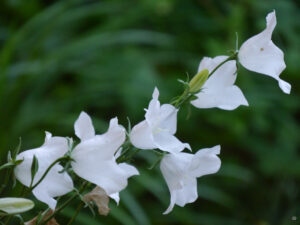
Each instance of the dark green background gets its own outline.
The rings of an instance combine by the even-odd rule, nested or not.
[[[151,152],[143,152],[136,157],[133,163],[139,169],[141,176],[130,178],[128,188],[121,193],[121,202],[118,208],[112,201],[111,212],[108,217],[92,216],[88,209],[83,210],[74,224],[104,224],[147,225],[151,224],[252,225],[300,225],[300,159],[299,155],[300,137],[299,117],[300,113],[300,68],[300,9],[298,0],[242,0],[238,1],[190,0],[88,0],[45,1],[39,0],[1,0],[0,5],[0,155],[1,163],[5,162],[7,151],[13,149],[21,136],[23,141],[22,150],[40,146],[43,142],[45,129],[57,135],[74,137],[73,124],[82,109],[92,116],[97,133],[105,132],[109,118],[118,116],[120,123],[127,127],[127,115],[134,125],[143,119],[143,115],[155,86],[159,87],[162,102],[167,102],[183,90],[177,78],[185,79],[187,73],[194,74],[202,57],[228,54],[228,50],[235,49],[236,31],[241,42],[265,29],[265,16],[275,8],[278,24],[273,35],[273,41],[284,51],[287,67],[280,77],[292,84],[291,96],[283,94],[275,80],[266,76],[249,72],[240,67],[237,83],[249,101],[250,107],[240,107],[234,111],[224,111],[217,109],[202,110],[191,108],[191,118],[185,120],[189,109],[185,108],[179,112],[177,137],[190,144],[194,150],[221,144],[222,168],[217,174],[198,179],[199,198],[195,203],[187,205],[183,208],[176,206],[170,215],[161,215],[169,203],[169,192],[157,166],[153,171],[147,169],[156,158]],[[57,219],[63,225],[73,213],[79,201],[75,201],[72,205],[64,210]],[[41,204],[24,217],[28,219],[46,206]],[[293,221],[291,216],[297,216],[299,220]]]

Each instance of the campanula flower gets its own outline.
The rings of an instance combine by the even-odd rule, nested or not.
[[[164,214],[171,212],[175,204],[183,207],[185,204],[194,202],[198,198],[197,187],[197,178],[206,175],[216,173],[219,169],[221,165],[221,161],[217,155],[220,153],[220,146],[215,146],[215,147],[199,150],[196,154],[184,153],[167,154],[163,158],[160,165],[160,169],[167,184],[171,195],[170,204]]]
[[[53,137],[50,133],[46,132],[46,136],[44,144],[41,147],[25,151],[19,154],[16,159],[20,160],[22,159],[24,160],[20,165],[16,166],[14,171],[17,179],[25,186],[29,187],[31,182],[31,169],[32,163],[34,156],[38,159],[38,169],[34,177],[32,185],[34,185],[38,182],[45,172],[50,165],[56,160],[64,155],[68,151],[69,147],[67,139],[62,137]],[[55,209],[57,202],[54,198],[55,197],[61,196],[69,192],[73,189],[73,183],[71,177],[65,172],[60,173],[63,169],[62,165],[56,164],[50,170],[41,183],[36,186],[32,191],[34,196],[40,201],[45,203],[53,210]]]
[[[289,94],[291,89],[291,85],[278,77],[281,73],[286,67],[284,60],[284,53],[271,41],[273,31],[275,28],[277,22],[276,19],[275,10],[267,15],[266,20],[266,29],[244,42],[240,48],[238,55],[239,61],[246,69],[252,71],[270,76],[277,80],[280,87],[284,93]]]
[[[144,120],[133,127],[130,135],[130,139],[133,145],[138,148],[143,149],[155,149],[157,148],[163,151],[172,152],[179,152],[186,148],[190,149],[189,144],[183,143],[177,139],[174,135],[176,133],[177,125],[177,114],[178,110],[173,105],[169,104],[165,104],[161,105],[158,99],[159,93],[158,89],[155,88],[151,101],[150,101],[148,109],[146,109],[145,120]]]
[[[218,68],[207,80],[202,87],[201,91],[195,95],[198,99],[191,101],[191,104],[198,108],[210,108],[217,107],[221,109],[228,110],[232,110],[236,108],[241,105],[248,106],[248,103],[242,92],[238,86],[234,85],[237,75],[236,60],[230,60]],[[220,64],[228,58],[228,56],[218,56],[214,58],[204,57],[201,61],[199,65],[198,72],[206,69],[211,72]]]
[[[72,157],[74,160],[72,163],[72,167],[75,173],[82,178],[100,187],[112,198],[118,202],[119,198],[118,193],[126,187],[128,178],[134,175],[138,175],[139,173],[136,168],[126,163],[117,164],[115,154],[124,142],[125,140],[125,130],[122,126],[118,124],[118,119],[114,118],[110,120],[108,131],[101,135],[96,135],[91,119],[85,112],[82,112],[74,125],[76,135],[81,141],[74,149],[72,153]]]

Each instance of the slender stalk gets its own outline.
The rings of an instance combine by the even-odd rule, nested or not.
[[[2,193],[5,189],[10,177],[11,177],[12,172],[12,168],[8,168],[7,172],[6,170],[4,181],[0,188],[0,194],[2,194]]]
[[[39,220],[39,222],[38,220],[36,225],[38,225],[42,222],[44,218],[47,214],[49,212],[50,208],[47,208],[44,212]]]
[[[76,193],[72,196],[58,208],[55,211],[55,212],[42,222],[41,225],[46,225],[48,221],[49,222],[52,218],[54,218],[55,215],[61,211],[70,203],[77,197],[77,194]],[[88,185],[89,183],[88,182],[84,182],[80,188],[79,191],[80,192],[84,191],[84,190]]]
[[[229,61],[232,60],[236,59],[237,58],[237,54],[239,53],[235,52],[234,54],[230,56],[225,60],[219,64],[219,65],[214,68],[215,69],[211,71],[209,75],[209,77],[219,68],[224,64]]]
[[[74,214],[67,224],[67,225],[71,225],[74,221],[84,205],[84,204],[82,201],[77,208]]]
[[[52,167],[54,167],[56,164],[65,159],[67,159],[69,158],[65,156],[60,158],[59,158],[52,163],[47,169],[42,176],[38,181],[39,182],[35,183],[32,187],[31,185],[28,190],[25,194],[29,193],[30,192],[41,183],[46,176],[48,174]]]

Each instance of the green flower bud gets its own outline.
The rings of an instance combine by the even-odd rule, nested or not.
[[[34,203],[31,200],[23,198],[0,198],[0,214],[3,212],[7,214],[17,214],[25,212],[33,208],[34,207]]]
[[[196,74],[189,83],[190,91],[191,93],[195,93],[200,91],[201,88],[204,84],[208,78],[209,74],[209,71],[206,69],[205,69],[201,71]]]

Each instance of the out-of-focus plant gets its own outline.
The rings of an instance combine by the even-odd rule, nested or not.
[[[130,31],[118,32],[118,28],[124,26],[126,28],[128,21],[133,21],[139,16],[133,10],[131,15],[125,18],[129,20],[116,19],[110,21],[115,21],[103,26],[100,29],[96,29],[85,36],[83,35],[78,37],[78,41],[70,42],[70,45],[60,45],[61,43],[68,43],[66,39],[73,37],[72,33],[67,32],[76,30],[76,27],[79,28],[85,24],[77,23],[75,27],[70,27],[70,29],[61,29],[66,27],[66,24],[73,24],[71,20],[77,20],[73,18],[85,18],[86,15],[98,15],[102,12],[104,15],[114,10],[118,11],[123,7],[122,4],[118,4],[118,1],[111,4],[107,4],[108,7],[105,7],[105,4],[100,5],[97,9],[97,4],[83,7],[82,10],[77,10],[74,17],[74,14],[70,12],[75,12],[67,9],[71,9],[75,4],[75,1],[68,1],[56,4],[40,15],[37,15],[37,19],[25,26],[26,29],[21,29],[15,37],[5,47],[1,58],[2,67],[2,74],[7,76],[2,76],[3,82],[0,84],[4,86],[4,89],[1,89],[1,95],[2,104],[8,107],[1,109],[1,116],[4,118],[13,108],[20,107],[21,111],[15,111],[19,113],[12,113],[10,118],[16,117],[20,119],[13,123],[9,123],[8,119],[0,125],[14,131],[5,141],[1,140],[2,148],[9,143],[14,135],[18,134],[23,136],[28,134],[23,134],[22,129],[30,129],[31,124],[44,123],[43,127],[35,130],[42,130],[50,128],[55,131],[55,133],[70,134],[70,132],[63,132],[69,129],[66,125],[75,120],[75,115],[70,116],[71,114],[66,117],[62,130],[57,130],[57,127],[61,123],[56,119],[63,115],[57,116],[65,110],[66,108],[73,111],[74,107],[77,109],[77,111],[86,107],[90,108],[88,111],[94,112],[95,115],[96,108],[93,109],[92,105],[98,109],[97,113],[99,114],[99,108],[108,114],[99,116],[107,119],[108,115],[121,115],[115,112],[117,110],[109,108],[111,105],[117,105],[119,101],[132,112],[130,116],[132,119],[138,116],[139,110],[143,105],[139,102],[133,101],[135,99],[136,93],[147,93],[147,91],[143,89],[145,87],[147,89],[154,87],[153,80],[149,80],[149,84],[142,86],[143,88],[138,90],[134,90],[136,86],[141,87],[140,85],[131,85],[126,91],[121,89],[125,87],[119,84],[124,83],[125,78],[127,83],[131,66],[133,62],[136,67],[135,71],[141,70],[133,74],[148,74],[149,76],[154,76],[155,72],[153,69],[157,63],[157,61],[161,61],[163,65],[167,65],[175,59],[171,57],[185,57],[184,61],[192,60],[196,56],[187,54],[187,55],[178,56],[174,52],[168,52],[169,50],[167,46],[170,46],[174,41],[171,37],[159,33],[140,31],[139,29]],[[243,94],[240,92],[239,88],[234,84],[236,79],[234,63],[224,62],[228,58],[225,56],[219,63],[215,63],[218,67],[219,63],[223,62],[223,65],[220,65],[220,71],[222,68],[229,68],[229,64],[232,64],[230,68],[230,73],[225,73],[232,76],[221,76],[229,79],[229,82],[222,86],[214,85],[214,77],[217,77],[217,72],[220,72],[217,69],[213,75],[209,77],[205,77],[205,72],[201,73],[199,65],[199,74],[202,74],[200,82],[192,82],[195,81],[197,76],[189,82],[189,80],[183,81],[185,92],[180,96],[174,99],[171,102],[175,107],[181,108],[184,114],[186,107],[180,107],[186,102],[199,102],[200,108],[219,107],[219,108],[230,109],[236,108],[239,104],[246,105],[248,104]],[[12,191],[18,196],[20,192],[22,195],[29,194],[31,190],[39,186],[45,177],[45,181],[52,168],[56,167],[58,162],[65,168],[59,171],[65,174],[68,172],[74,180],[75,185],[78,189],[75,188],[74,191],[68,195],[72,201],[75,199],[82,199],[82,190],[90,191],[91,186],[84,182],[80,186],[81,180],[73,175],[72,148],[68,149],[68,153],[61,159],[59,157],[57,162],[51,164],[53,166],[47,168],[45,171],[49,171],[41,176],[38,174],[39,169],[43,169],[41,166],[46,165],[40,162],[38,156],[33,157],[32,163],[26,167],[28,169],[23,171],[31,176],[29,188],[25,188],[24,191],[20,191],[20,184],[17,183],[16,189],[12,189],[13,183],[9,182],[8,186],[3,186],[3,191],[6,195]],[[92,84],[87,93],[91,97],[90,101],[84,101],[84,95],[81,95],[80,88],[77,89],[80,97],[66,104],[60,104],[55,96],[70,96],[76,93],[69,92],[65,89],[55,86],[55,93],[51,93],[56,101],[49,102],[48,106],[55,102],[59,110],[56,112],[47,107],[47,105],[40,104],[42,101],[38,103],[40,110],[39,112],[45,112],[37,115],[31,112],[31,109],[38,108],[32,104],[35,102],[30,100],[38,97],[44,87],[51,87],[51,82],[46,77],[51,77],[53,85],[58,76],[55,75],[57,71],[62,71],[66,74],[67,80],[62,82],[69,83],[70,76],[67,74],[76,72],[77,79],[84,78],[80,87]],[[158,182],[158,177],[151,177],[157,167],[154,166],[165,156],[165,153],[158,151],[147,151],[155,154],[147,153],[143,151],[138,151],[138,149],[132,147],[128,141],[126,141],[121,151],[119,151],[115,154],[115,161],[119,164],[123,162],[137,163],[139,165],[139,160],[136,159],[145,159],[147,162],[150,162],[150,166],[153,167],[153,171],[143,171],[141,167],[140,173],[144,175],[133,179],[136,179],[142,188],[149,190],[150,193],[157,196],[164,204],[167,200],[161,193],[160,187],[157,186],[163,182]],[[146,210],[146,214],[138,204],[135,195],[140,196],[141,188],[134,189],[132,192],[136,194],[133,195],[125,190],[121,195],[121,206],[117,208],[113,204],[110,215],[117,220],[122,217],[122,224],[134,224],[134,223],[145,224],[149,223],[150,220],[156,220],[147,218],[151,210]],[[216,202],[229,210],[234,208],[232,194],[223,191],[217,186],[205,181],[199,185],[199,194],[203,198],[213,202]],[[42,84],[39,89],[28,93],[28,95],[32,96],[29,100],[26,99],[20,106],[13,105],[12,102],[21,103],[18,100],[22,94],[10,95],[7,99],[7,93],[11,93],[13,90],[12,88],[20,88],[21,91],[28,83],[23,84],[25,86],[15,87],[11,79],[22,79],[23,74],[29,74],[26,76],[31,77],[31,81],[36,79]],[[234,125],[231,130],[236,130],[237,144],[244,142],[244,139],[241,136],[243,132],[243,127],[237,122],[232,123],[232,121],[239,121],[236,111],[233,115],[226,114],[223,118],[220,113],[207,116],[206,112],[202,111],[206,121],[210,121],[213,126],[221,126],[224,125],[230,127],[233,123]],[[229,160],[234,162],[226,164],[221,175],[221,181],[224,175],[245,181],[246,183],[253,179],[253,172],[247,169],[248,166],[244,166],[241,162],[238,162],[233,158]],[[250,41],[250,39],[243,44],[239,52],[232,52],[232,61],[238,58],[243,65],[243,60],[247,60],[245,56],[249,55],[249,60],[256,59],[256,65],[259,64],[258,68],[268,64],[263,59],[258,57],[257,54],[264,53],[266,48],[264,47],[264,43],[270,43],[270,38],[264,41],[262,48],[253,48],[248,44],[248,52],[246,43]],[[187,219],[183,219],[193,215],[196,221],[206,221],[204,224],[208,223],[207,221],[213,221],[213,224],[237,224],[237,221],[224,220],[221,212],[219,216],[211,215],[204,213],[197,216],[193,212],[182,209],[176,211],[175,217],[179,221],[188,223],[193,223]],[[59,198],[59,204],[55,214],[51,213],[40,213],[37,217],[40,222],[50,216],[49,221],[53,219],[53,217],[59,215],[60,211],[62,215],[68,215],[68,219],[80,212],[80,209],[85,206],[92,210],[93,203],[80,202],[77,211],[62,211],[66,206],[70,205],[69,200]],[[156,12],[160,17],[173,11],[174,4],[164,0],[161,4],[143,3],[139,8],[145,12],[152,10]],[[140,43],[144,47],[146,45],[145,50],[149,44],[160,47],[164,46],[163,50],[156,54],[149,49],[145,51],[149,51],[145,58],[143,59],[136,50],[130,49],[130,45]],[[248,142],[251,143],[257,143],[257,148],[254,148],[253,152],[263,160],[266,158],[265,156],[269,156],[268,162],[271,162],[271,158],[276,161],[276,155],[258,153],[258,149],[265,147],[262,143],[253,141],[250,136]],[[45,30],[41,30],[43,32],[34,34],[31,38],[26,38],[29,33],[31,35],[34,33],[30,32],[35,27],[49,21],[49,18],[56,18],[56,21],[52,21],[52,26],[46,27]],[[217,102],[211,101],[222,94],[228,93],[227,90],[233,91],[239,89],[239,96],[242,96],[237,102],[235,98],[226,98],[226,95],[222,95],[224,99],[219,98]],[[122,58],[123,51],[120,50],[119,46],[129,46],[126,51],[129,55],[127,60],[111,63],[109,59],[115,59],[115,56],[118,55]],[[16,167],[19,162],[12,162],[9,159],[2,172],[10,175],[4,177],[12,178],[12,168]],[[103,76],[109,78],[103,82],[101,80],[102,76],[97,77],[96,74],[101,71],[101,73],[107,73],[106,71],[111,64],[111,71],[115,70],[118,79],[116,80],[113,75]],[[109,66],[101,68],[101,66],[87,67],[85,65],[96,65],[97,62],[92,63],[90,60],[95,60],[95,54],[93,55],[93,49],[102,50],[96,54],[98,62],[102,60]],[[199,143],[196,138],[188,138],[188,135],[182,135],[184,128],[178,130],[176,136],[180,136],[182,140],[190,140],[188,142],[193,142],[192,146]],[[162,134],[172,134],[170,126],[152,126],[150,119],[143,123],[149,123],[148,127],[151,125],[152,128],[163,128]],[[102,90],[105,96],[106,93],[111,93],[111,87],[114,87],[115,90],[112,96],[109,95],[108,98],[101,99],[102,103],[99,103],[99,90]],[[172,88],[161,88],[163,95],[168,92],[167,97],[171,98],[176,91],[176,87],[173,92]],[[98,118],[94,123],[96,128],[104,130],[104,124],[107,124]],[[269,163],[269,167],[267,163],[262,164],[265,168],[263,171],[268,171],[271,173],[276,169],[271,167],[275,164]],[[20,41],[26,40],[29,45],[24,44],[25,49],[19,50],[16,47]],[[117,46],[116,51],[119,54],[110,53],[111,49],[107,51],[104,47]],[[131,77],[133,84],[140,84],[140,80],[142,77]],[[84,220],[84,213],[80,213],[78,217],[79,221],[85,221],[83,223],[89,221],[86,217]],[[142,137],[152,137],[157,136],[157,130]],[[116,65],[120,63],[120,70],[127,71],[123,81],[122,74],[123,72],[118,70]],[[161,142],[155,141],[155,147],[162,147],[164,150],[166,146],[161,145]],[[156,86],[165,87],[167,82],[162,83],[159,79]],[[43,120],[43,116],[52,114],[49,118],[52,118],[46,121]],[[33,141],[37,135],[33,135],[29,138],[25,136],[24,140],[32,139]],[[62,46],[57,52],[55,48],[52,49],[50,46]],[[287,85],[281,85],[286,92],[290,88]],[[21,119],[25,114],[26,118],[30,118],[30,115],[35,115],[29,120]],[[185,41],[185,35],[178,35],[178,41],[181,38]],[[4,124],[18,124],[18,127],[11,127]],[[54,32],[56,34],[51,37],[50,35],[53,29],[60,32]],[[213,49],[213,46],[210,45],[211,42],[207,41],[207,47]],[[117,32],[113,33],[110,29],[114,27],[117,28]],[[179,70],[172,70],[175,78]],[[156,68],[163,71],[167,69],[159,66]],[[201,106],[201,101],[199,99],[203,98],[206,102],[202,101],[205,104]],[[241,217],[252,217],[245,214],[240,215]],[[31,49],[25,46],[30,46],[30,42],[34,47]],[[77,80],[70,80],[77,86]],[[246,50],[244,51],[244,58],[242,53],[243,45]],[[102,51],[107,59],[98,55],[101,55]],[[228,157],[228,154],[222,154],[222,157]],[[215,14],[215,18],[220,18],[220,15]],[[211,73],[214,69],[206,68]],[[262,88],[268,87],[265,82]],[[42,40],[39,44],[34,40]],[[13,64],[11,63],[16,60],[19,63]],[[205,65],[213,67],[213,63]],[[45,74],[44,78],[40,77],[40,74]],[[166,76],[165,81],[171,81]],[[92,74],[94,75],[85,76],[83,74]],[[278,60],[278,57],[274,56],[274,60]],[[51,186],[44,190],[51,190]],[[116,199],[120,196],[112,195]],[[187,122],[183,127],[189,126]],[[238,12],[235,14],[238,17],[240,16]],[[69,15],[61,12],[69,12]],[[57,24],[61,24],[61,27],[57,27]],[[272,44],[266,47],[274,47]],[[74,58],[68,62],[71,56]],[[250,101],[254,97],[250,95]],[[202,88],[201,92],[195,93]],[[262,118],[258,116],[257,121]],[[266,74],[274,77],[273,74]],[[101,82],[94,82],[99,79]],[[232,187],[237,183],[233,182]],[[255,50],[253,54],[250,50]],[[279,76],[274,76],[278,80]],[[180,176],[175,177],[180,180]],[[39,209],[44,209],[38,205]],[[167,27],[171,30],[172,26]],[[186,31],[181,34],[189,33]],[[293,41],[289,39],[284,41]],[[37,56],[42,56],[41,58],[37,58]],[[247,65],[244,63],[244,66],[247,68]],[[206,95],[206,98],[200,97]],[[225,101],[229,99],[234,101]],[[8,137],[4,135],[1,138]],[[222,137],[222,135],[213,135]],[[225,140],[225,143],[231,140]],[[82,55],[88,56],[83,58]],[[176,202],[183,205],[184,203]],[[48,54],[48,52],[52,52],[52,54]],[[201,80],[207,81],[203,83]],[[258,96],[261,92],[257,92]],[[215,143],[215,139],[211,143]],[[255,70],[249,67],[248,69]],[[256,69],[257,72],[262,72]],[[213,102],[215,105],[210,105]],[[226,125],[226,120],[229,123]],[[253,126],[258,126],[254,123]],[[49,197],[54,197],[56,194]],[[208,212],[210,207],[207,207]],[[161,30],[164,31],[163,26]],[[280,65],[276,63],[275,66]],[[17,91],[12,93],[19,93]],[[108,111],[104,109],[111,109]],[[275,113],[271,115],[278,115]],[[262,144],[260,148],[258,145]],[[132,220],[131,216],[135,219]],[[188,41],[185,42],[188,45]],[[77,104],[79,101],[81,104]],[[255,104],[251,104],[253,107]],[[209,137],[209,135],[203,135]],[[222,143],[224,142],[224,136]],[[292,193],[290,191],[285,192]],[[192,200],[186,200],[188,202]],[[44,38],[40,39],[41,36]],[[171,147],[168,145],[167,148]],[[64,200],[67,204],[65,205]],[[253,47],[258,47],[259,45]],[[211,54],[216,54],[213,52]],[[213,61],[216,59],[211,59]],[[124,95],[122,93],[127,93]],[[202,185],[205,184],[209,186]],[[179,68],[182,71],[182,68]]]
[[[108,131],[101,135],[96,135],[92,120],[86,113],[82,112],[74,124],[75,134],[82,141],[75,146],[72,138],[52,137],[52,133],[46,132],[45,143],[40,147],[19,153],[20,145],[13,157],[9,152],[8,162],[0,167],[2,169],[14,169],[15,176],[24,186],[28,187],[24,195],[32,192],[37,199],[47,204],[49,208],[32,220],[36,224],[49,224],[59,212],[69,204],[74,198],[79,197],[85,204],[89,205],[91,200],[97,203],[99,214],[107,215],[107,212],[103,213],[101,207],[107,207],[109,197],[113,199],[119,204],[120,199],[119,192],[126,188],[128,178],[139,173],[135,167],[128,164],[140,150],[152,150],[155,154],[157,159],[151,168],[161,161],[161,170],[169,188],[171,196],[170,205],[164,214],[171,212],[175,204],[183,207],[188,203],[192,203],[198,198],[197,187],[197,177],[218,172],[221,162],[217,155],[220,154],[220,145],[210,149],[204,149],[194,154],[181,152],[185,149],[191,150],[190,144],[180,142],[175,136],[177,128],[177,112],[186,104],[192,104],[198,108],[212,108],[216,107],[227,110],[232,110],[241,105],[249,105],[240,89],[234,85],[237,73],[237,64],[240,60],[242,65],[251,70],[271,76],[277,79],[282,90],[286,93],[290,93],[291,85],[278,77],[284,69],[285,65],[282,51],[272,43],[271,36],[276,24],[275,11],[267,15],[267,27],[263,32],[249,39],[242,45],[240,50],[233,51],[230,56],[219,56],[213,59],[205,57],[200,63],[198,72],[192,80],[181,81],[184,87],[183,93],[172,100],[170,104],[160,104],[159,98],[159,92],[156,87],[145,115],[145,120],[139,123],[131,129],[129,118],[129,127],[127,131],[118,123],[118,119],[114,118],[110,120]],[[12,214],[27,211],[33,207],[33,202],[20,198],[6,198],[1,200],[1,208],[7,217],[5,224],[9,223]],[[99,188],[106,198],[87,198],[87,196],[95,196],[95,190],[81,198],[83,192],[92,184]],[[57,201],[53,198],[62,196],[72,191],[76,192],[70,198],[63,202],[61,206],[57,208]],[[79,189],[73,185],[74,173],[83,179]],[[72,223],[84,205],[81,203],[76,212],[71,218],[68,224]],[[3,188],[8,184],[4,183]]]

